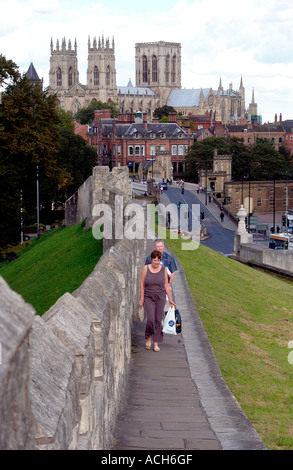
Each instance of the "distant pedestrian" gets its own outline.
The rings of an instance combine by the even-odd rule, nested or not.
[[[222,211],[220,214],[221,222],[223,222],[224,218],[224,214]]]

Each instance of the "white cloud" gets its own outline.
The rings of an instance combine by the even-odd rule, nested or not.
[[[101,1],[89,0],[80,1],[76,0],[0,0],[0,52],[18,64],[22,72],[26,71],[32,60],[39,75],[48,87],[48,82],[51,36],[56,46],[56,40],[65,37],[67,41],[77,39],[80,79],[81,83],[86,83],[87,53],[87,39],[102,36],[115,39],[117,84],[126,85],[130,77],[135,84],[135,42],[152,42],[161,40],[179,42],[182,46],[182,86],[188,88],[211,87],[216,90],[221,77],[223,86],[226,90],[231,82],[236,90],[239,86],[242,75],[246,91],[246,100],[248,106],[254,88],[256,101],[265,121],[274,119],[274,113],[282,113],[285,119],[293,118],[293,97],[291,92],[293,79],[293,54],[291,54],[293,39],[293,6],[285,0],[248,0],[244,3],[236,0],[226,0],[210,3],[204,0],[150,0],[146,3],[128,0],[108,0],[107,4]]]

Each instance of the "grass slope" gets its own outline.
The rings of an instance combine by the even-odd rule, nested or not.
[[[44,313],[66,292],[72,292],[81,285],[84,279],[92,272],[102,253],[102,240],[96,240],[92,235],[91,229],[83,230],[83,224],[78,224],[67,228],[55,229],[42,236],[39,240],[34,240],[31,245],[22,251],[18,259],[10,263],[2,263],[0,270],[0,275],[5,279],[12,289],[22,295],[27,302],[33,305],[39,315]]]
[[[201,245],[196,251],[185,251],[181,249],[181,240],[169,240],[165,241],[182,263],[189,286],[196,306],[226,382],[231,391],[269,449],[293,449],[293,427],[292,423],[293,413],[293,365],[288,362],[288,342],[293,340],[293,283],[241,264]]]

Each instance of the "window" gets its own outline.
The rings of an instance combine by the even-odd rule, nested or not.
[[[158,57],[154,56],[152,58],[152,80],[153,82],[157,82],[158,78],[157,73],[157,58]]]
[[[128,156],[133,156],[134,154],[134,150],[132,145],[129,145],[128,148]]]
[[[57,70],[57,86],[62,86],[62,72],[60,68],[60,66]]]
[[[139,156],[140,154],[140,146],[135,146],[135,156]]]
[[[165,70],[166,83],[170,82],[169,81],[169,77],[170,61],[170,57],[171,56],[167,55],[166,60],[166,72]]]
[[[148,82],[148,73],[147,68],[148,70],[147,62],[147,58],[148,57],[144,56],[142,58],[142,81],[144,82]]]
[[[155,145],[151,145],[150,148],[150,154],[151,156],[155,156],[156,154],[156,147]]]
[[[69,87],[72,86],[73,82],[72,73],[72,68],[70,67],[68,71],[68,85]]]
[[[176,55],[174,55],[172,59],[172,66],[171,79],[172,83],[175,83],[176,79]]]
[[[161,139],[166,138],[166,133],[165,132],[161,132],[160,135],[160,137],[163,138]]]
[[[95,86],[99,85],[99,71],[97,66],[95,66],[94,69],[94,85],[97,85]]]
[[[259,198],[257,198],[257,206],[260,207],[262,206],[262,200],[259,196]]]
[[[166,151],[166,145],[160,145],[160,151],[164,151],[162,152]]]
[[[110,66],[108,65],[106,69],[106,86],[109,86],[110,84]]]
[[[184,155],[184,146],[182,145],[178,145],[178,155]]]
[[[172,155],[177,155],[177,145],[172,145]]]
[[[121,156],[121,145],[117,145],[117,155],[120,156]]]
[[[272,196],[270,196],[269,201],[270,206],[273,207],[274,205],[274,197]]]
[[[140,151],[141,149],[141,156],[144,156],[145,154],[145,147],[146,146],[142,145]]]
[[[235,207],[236,209],[240,208],[240,199],[235,199]]]

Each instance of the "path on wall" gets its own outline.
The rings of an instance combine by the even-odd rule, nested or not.
[[[178,269],[172,285],[174,298],[182,317],[182,333],[176,336],[164,335],[160,353],[145,349],[145,339],[144,334],[145,322],[137,321],[134,326],[135,345],[132,359],[127,400],[118,420],[113,450],[205,450],[228,449],[232,450],[249,449],[267,449],[224,382],[211,347],[204,330],[187,284],[182,266],[176,257]],[[153,250],[153,240],[148,240],[146,255]]]

